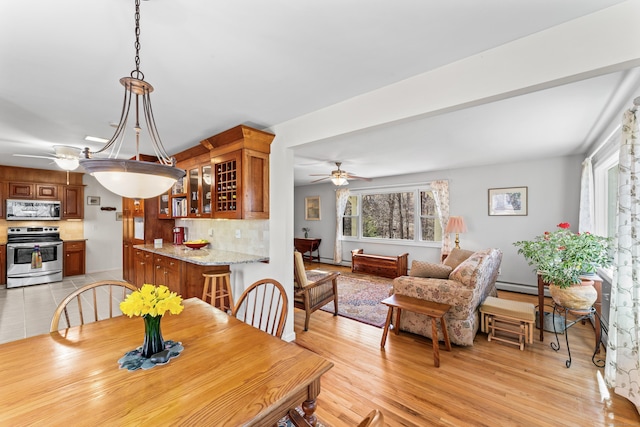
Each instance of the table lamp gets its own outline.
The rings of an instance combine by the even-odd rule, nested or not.
[[[447,224],[446,228],[445,233],[456,233],[455,242],[455,248],[460,249],[459,242],[459,233],[467,232],[467,229],[463,219],[461,216],[451,216]]]

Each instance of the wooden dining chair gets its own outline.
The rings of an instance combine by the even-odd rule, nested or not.
[[[288,299],[284,287],[277,281],[273,279],[264,279],[256,282],[251,285],[242,293],[232,311],[232,316],[268,333],[277,337],[281,338],[286,320],[288,307]]]
[[[77,289],[62,300],[56,309],[53,316],[50,328],[50,332],[58,331],[60,320],[63,314],[68,328],[72,326],[69,315],[70,311],[78,316],[80,325],[85,324],[85,314],[90,314],[91,312],[88,308],[93,306],[93,321],[97,321],[109,317],[109,318],[122,314],[119,310],[119,302],[126,298],[126,295],[131,292],[137,290],[135,286],[125,281],[109,280],[104,280],[85,285]],[[114,301],[116,304],[117,309],[114,313]],[[88,309],[83,309],[83,302]],[[105,312],[108,305],[108,313]],[[76,304],[71,303],[75,300]]]
[[[327,272],[318,279],[313,281],[309,281],[305,269],[302,253],[298,251],[294,251],[294,307],[305,310],[305,319],[304,330],[307,331],[309,327],[310,317],[312,313],[331,301],[334,301],[334,316],[338,315],[338,297],[337,280],[340,272]]]
[[[383,414],[379,410],[375,409],[368,414],[358,425],[357,427],[383,427],[385,426]],[[311,427],[311,424],[307,422],[299,412],[295,409],[291,409],[289,412],[289,418],[293,424],[297,427]]]

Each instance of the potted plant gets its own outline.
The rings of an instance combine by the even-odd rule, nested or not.
[[[514,246],[518,247],[518,253],[523,255],[530,265],[535,268],[534,272],[541,275],[544,282],[548,284],[551,295],[555,302],[567,308],[574,309],[589,309],[597,298],[597,293],[593,285],[593,281],[584,284],[580,277],[595,273],[598,267],[607,267],[611,265],[612,261],[609,250],[612,239],[587,233],[573,233],[570,229],[570,224],[565,222],[557,225],[557,229],[551,232],[547,231],[531,240],[514,242]]]

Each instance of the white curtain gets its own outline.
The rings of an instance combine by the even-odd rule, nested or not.
[[[614,389],[616,393],[627,398],[640,410],[640,263],[640,182],[640,153],[635,150],[640,150],[637,118],[634,111],[629,110],[623,115],[622,134],[619,163],[617,230],[615,241],[613,281],[611,292],[611,302],[605,372],[605,379],[608,385]]]
[[[431,182],[431,189],[435,197],[435,202],[436,208],[442,229],[442,240],[441,255],[450,253],[451,247],[451,240],[449,234],[445,233],[446,228],[449,217],[449,190],[448,181],[444,180],[439,180]]]
[[[578,232],[583,233],[588,232],[593,234],[594,202],[593,168],[590,156],[582,162],[582,169],[580,193],[579,218],[579,223]]]
[[[347,203],[349,196],[349,188],[341,188],[336,191],[336,230],[335,235],[334,258],[334,263],[338,264],[342,262],[342,223]]]

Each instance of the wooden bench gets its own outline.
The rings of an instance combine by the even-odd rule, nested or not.
[[[365,273],[389,278],[393,278],[407,275],[408,261],[408,252],[398,256],[389,256],[369,254],[364,254],[362,249],[356,249],[352,251],[352,272]]]
[[[451,346],[444,316],[452,306],[446,304],[438,303],[398,294],[392,295],[381,302],[389,307],[381,342],[381,348],[384,348],[392,316],[393,308],[397,309],[396,318],[394,325],[396,335],[399,334],[400,317],[402,309],[426,315],[431,318],[433,354],[434,360],[434,366],[438,368],[440,364],[439,351],[439,347],[437,327],[437,321],[440,320],[444,343],[447,351],[451,351]]]

